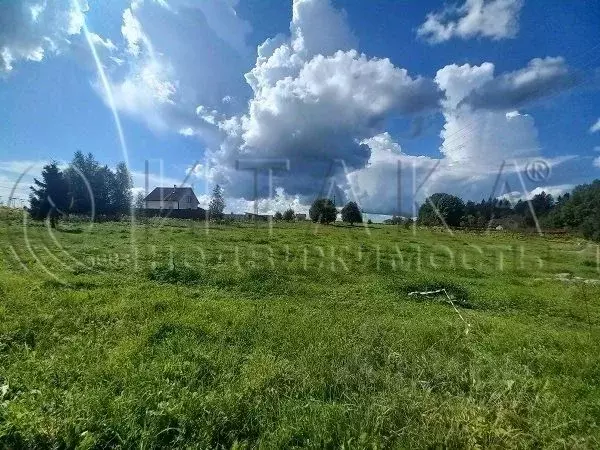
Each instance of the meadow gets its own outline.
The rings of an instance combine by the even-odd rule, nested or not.
[[[196,221],[149,219],[136,223],[61,222],[57,231],[25,219],[17,210],[0,210],[0,448],[312,448],[600,448],[600,283],[598,247],[575,236],[434,230],[375,224],[368,227],[301,223],[207,225]],[[412,293],[445,289],[453,303],[442,293],[424,295]]]

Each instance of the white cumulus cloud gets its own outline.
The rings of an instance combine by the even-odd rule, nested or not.
[[[246,36],[251,30],[250,25],[236,14],[237,0],[207,0],[200,2],[188,0],[153,1],[148,0],[135,0],[123,11],[121,31],[125,45],[106,62],[116,108],[135,118],[143,121],[155,130],[185,130],[186,135],[196,135],[210,141],[215,136],[211,126],[196,114],[197,105],[205,105],[210,109],[228,104],[223,99],[230,99],[241,94],[246,89],[241,74],[251,61],[251,50],[246,43]],[[98,82],[98,93],[105,93]]]
[[[509,200],[514,203],[520,200],[530,200],[537,195],[544,193],[552,195],[555,199],[560,196],[568,192],[572,191],[575,185],[571,184],[562,184],[564,185],[544,186],[540,186],[526,193],[520,191],[516,191],[505,194],[499,197]]]
[[[84,19],[84,15],[88,8],[87,1],[81,0],[76,4],[70,1],[50,0],[26,0],[22,1],[0,1],[0,74],[10,73],[18,62],[25,61],[42,61],[49,54],[56,54],[62,51],[70,44],[73,37],[80,34]]]
[[[494,64],[484,63],[478,66],[466,65],[448,65],[437,72],[435,80],[446,96],[441,105],[445,123],[440,134],[442,141],[439,156],[435,157],[407,155],[387,132],[362,141],[371,149],[368,165],[347,174],[348,184],[346,191],[347,196],[356,199],[366,211],[387,214],[415,214],[417,204],[435,192],[448,192],[472,200],[499,196],[517,191],[525,197],[541,192],[539,183],[551,181],[557,183],[544,188],[554,195],[570,189],[573,180],[582,172],[581,161],[569,156],[545,160],[548,170],[548,179],[531,180],[526,169],[543,158],[533,117],[513,109],[500,108],[492,110],[475,109],[463,100],[475,90],[495,82]]]
[[[496,40],[515,37],[518,31],[518,19],[524,0],[466,0],[462,6],[447,7],[441,12],[428,13],[426,20],[418,29],[418,35],[433,44],[443,42],[455,37],[466,39],[476,37],[484,37]]]
[[[530,61],[526,67],[497,77],[489,80],[474,89],[463,101],[476,108],[497,109],[517,108],[525,104],[568,89],[576,85],[578,76],[566,65],[564,58],[560,57],[548,57],[546,58],[536,58]]]
[[[255,66],[245,76],[253,94],[245,113],[229,116],[201,103],[196,110],[200,119],[218,129],[222,137],[221,144],[209,151],[210,167],[208,180],[224,185],[228,196],[250,198],[254,192],[252,171],[238,171],[238,161],[251,159],[258,165],[268,165],[268,161],[286,161],[289,170],[274,171],[274,185],[308,203],[317,195],[336,193],[340,200],[355,199],[367,212],[387,214],[401,213],[434,192],[447,190],[470,200],[497,194],[495,183],[499,170],[507,186],[532,189],[537,186],[523,175],[528,163],[542,157],[534,117],[517,110],[521,106],[572,84],[572,75],[562,58],[533,59],[525,68],[496,76],[494,64],[487,62],[477,65],[449,65],[439,70],[433,80],[410,74],[387,59],[370,58],[356,50],[356,39],[347,26],[343,13],[336,11],[327,0],[295,0],[289,36],[277,35],[258,46]],[[445,121],[440,135],[441,145],[437,156],[414,156],[403,153],[401,147],[386,130],[386,119],[396,116],[413,116],[440,109]],[[322,27],[314,26],[321,16],[332,17],[329,35],[324,36]],[[568,157],[547,161],[550,167],[563,167]],[[557,175],[556,185],[562,184],[569,171]],[[258,196],[267,196],[264,177]],[[427,182],[414,192],[414,183]]]
[[[397,115],[413,115],[436,109],[442,96],[435,82],[422,77],[409,75],[405,69],[397,67],[388,59],[370,58],[354,49],[357,43],[346,22],[344,13],[334,9],[328,0],[294,0],[289,37],[279,35],[269,39],[258,47],[255,67],[246,74],[246,79],[253,92],[247,113],[219,120],[217,125],[225,135],[223,144],[214,153],[216,164],[220,166],[220,182],[225,183],[230,193],[246,196],[252,191],[247,177],[232,169],[240,158],[282,159],[288,161],[292,175],[278,177],[277,181],[290,194],[311,195],[327,174],[332,172],[332,161],[337,161],[334,173],[364,167],[370,156],[369,148],[360,142],[380,132],[387,118]],[[200,117],[210,123],[217,115],[202,106]]]
[[[441,151],[450,162],[482,166],[496,166],[506,159],[533,156],[539,153],[537,133],[532,117],[515,111],[488,111],[474,110],[469,106],[463,104],[463,99],[475,90],[494,81],[494,64],[485,63],[480,66],[471,66],[467,64],[460,66],[450,64],[437,72],[436,81],[446,94],[443,111],[446,122],[441,133],[443,141]]]

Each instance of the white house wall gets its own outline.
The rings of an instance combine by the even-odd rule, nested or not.
[[[146,209],[178,209],[177,204],[177,202],[173,202],[153,201],[146,201]]]
[[[189,203],[172,201],[145,201],[145,209],[195,209],[198,207],[198,203],[193,202]]]

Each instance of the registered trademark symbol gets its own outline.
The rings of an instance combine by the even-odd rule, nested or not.
[[[550,175],[551,171],[551,167],[546,161],[541,159],[537,159],[528,163],[526,167],[526,172],[527,176],[531,181],[535,182],[539,182],[548,179]]]

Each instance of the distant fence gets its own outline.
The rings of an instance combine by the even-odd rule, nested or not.
[[[135,209],[134,212],[136,217],[142,217],[146,218],[157,217],[162,217],[180,219],[188,219],[207,220],[207,211],[201,208],[195,209]]]

